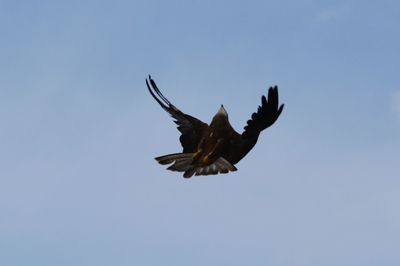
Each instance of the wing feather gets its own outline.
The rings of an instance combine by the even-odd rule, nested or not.
[[[283,104],[279,106],[279,99],[278,90],[277,86],[273,87],[270,87],[268,93],[268,99],[263,95],[261,99],[261,104],[258,108],[257,112],[256,112],[251,115],[251,119],[247,121],[247,125],[244,128],[242,135],[243,139],[257,137],[261,131],[269,127],[277,120],[281,113],[285,105]]]
[[[257,112],[255,112],[251,115],[251,119],[248,120],[246,125],[242,134],[233,133],[231,137],[231,142],[230,149],[226,158],[231,164],[235,164],[239,162],[254,146],[256,144],[261,131],[269,127],[277,120],[280,115],[282,111],[284,106],[283,104],[279,106],[278,87],[270,87],[268,93],[268,99],[264,96],[261,97],[261,105],[258,107]]]
[[[174,122],[178,125],[177,128],[181,132],[180,141],[183,148],[183,152],[186,153],[193,152],[197,149],[197,145],[200,139],[203,132],[208,126],[207,124],[194,117],[184,113],[177,108],[163,95],[149,74],[149,80],[146,79],[146,84],[151,95],[165,111],[169,113],[175,120]]]

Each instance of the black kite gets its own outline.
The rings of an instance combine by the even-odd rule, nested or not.
[[[225,173],[238,170],[234,165],[240,161],[255,145],[262,130],[268,128],[277,120],[283,109],[284,105],[279,105],[278,89],[277,86],[269,88],[268,95],[268,99],[263,95],[261,99],[261,104],[256,112],[252,114],[251,119],[247,123],[242,134],[237,133],[232,127],[228,120],[228,115],[222,104],[209,125],[189,115],[182,112],[167,100],[160,91],[153,79],[149,75],[149,80],[145,79],[149,91],[154,98],[161,106],[166,111],[174,118],[178,129],[181,133],[180,140],[183,149],[182,153],[169,154],[155,158],[159,163],[164,165],[171,164],[167,169],[173,171],[184,172],[183,176],[188,179],[194,175],[209,175],[221,173]]]

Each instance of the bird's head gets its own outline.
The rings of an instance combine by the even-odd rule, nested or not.
[[[216,115],[221,115],[226,117],[227,118],[228,118],[228,114],[223,105],[221,103],[221,106],[218,111]]]

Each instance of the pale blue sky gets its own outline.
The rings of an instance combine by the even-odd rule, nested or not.
[[[400,14],[400,2],[394,1],[116,1],[0,1],[0,239],[0,266],[95,265],[285,265],[400,265]],[[166,96],[183,111],[209,122],[221,103],[226,107],[234,127],[240,132],[270,85],[278,85],[281,99],[286,105],[282,115],[275,125],[263,133],[257,145],[237,166],[239,170],[233,174],[184,179],[177,173],[167,171],[152,158],[168,153],[180,151],[179,134],[170,118],[148,94],[144,81],[148,73],[152,75]]]

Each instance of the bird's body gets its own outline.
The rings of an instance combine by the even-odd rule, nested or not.
[[[223,153],[229,149],[229,144],[228,142],[231,131],[229,129],[230,124],[226,118],[226,114],[224,111],[223,107],[221,107],[219,112],[215,115],[212,121],[202,135],[198,144],[195,156],[194,161],[204,165],[214,161],[219,157],[223,155]]]
[[[165,155],[155,158],[160,164],[173,164],[167,168],[173,171],[184,172],[184,177],[189,178],[194,175],[206,175],[222,173],[226,173],[237,170],[234,165],[240,161],[255,145],[262,130],[270,126],[276,121],[283,109],[283,105],[278,106],[278,92],[276,87],[269,89],[268,100],[263,95],[262,103],[257,112],[252,114],[252,119],[248,120],[244,131],[241,135],[235,131],[229,123],[228,114],[222,105],[214,117],[209,125],[189,115],[183,113],[173,105],[163,96],[149,75],[149,82],[145,80],[149,91],[156,101],[174,118],[179,130],[182,134],[180,140],[184,152]]]

